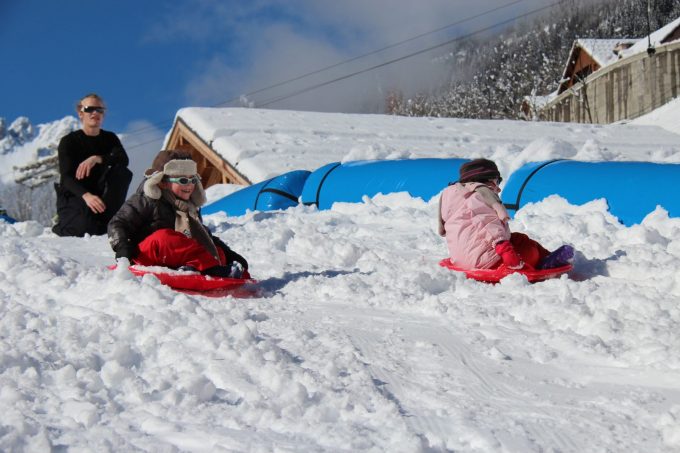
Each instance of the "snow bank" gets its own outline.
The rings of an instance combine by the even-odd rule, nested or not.
[[[600,201],[573,207],[557,196],[521,210],[511,228],[529,233],[551,249],[565,242],[577,247],[576,271],[569,277],[533,285],[515,275],[494,286],[475,282],[436,266],[446,247],[434,231],[435,205],[395,193],[325,211],[299,205],[284,212],[252,213],[234,219],[215,214],[207,220],[221,238],[247,257],[265,293],[255,300],[211,299],[174,293],[152,277],[136,278],[127,272],[106,270],[113,257],[104,237],[58,238],[33,223],[0,224],[0,308],[0,401],[4,412],[0,445],[3,450],[31,450],[63,447],[100,450],[263,451],[538,451],[553,450],[670,451],[679,445],[680,381],[680,274],[680,222],[657,210],[640,225],[626,229],[608,214]]]
[[[0,451],[247,451],[258,452],[451,451],[484,452],[678,451],[680,445],[680,222],[659,208],[637,225],[626,228],[610,215],[601,199],[577,207],[556,196],[520,209],[510,227],[527,233],[551,249],[568,242],[577,248],[575,270],[568,276],[532,285],[517,274],[494,286],[472,281],[436,265],[446,253],[445,243],[436,233],[436,198],[427,202],[398,193],[351,203],[338,203],[324,212],[308,206],[228,217],[218,213],[205,218],[216,234],[247,258],[263,292],[253,299],[213,299],[173,292],[152,276],[135,277],[123,268],[110,272],[113,255],[105,237],[59,238],[35,222],[0,225]],[[235,129],[218,133],[250,153],[252,164],[267,161],[266,148],[303,150],[289,164],[315,166],[325,150],[335,161],[365,145],[378,157],[419,157],[445,149],[496,159],[503,173],[538,156],[679,162],[677,136],[650,126],[593,127],[527,123],[422,120],[281,113],[282,117],[246,110],[241,125],[261,121],[258,130]],[[385,148],[375,147],[375,136],[384,138]],[[298,124],[277,123],[285,118],[298,119]],[[221,196],[233,188],[227,187],[210,195]],[[331,127],[328,118],[344,120]]]

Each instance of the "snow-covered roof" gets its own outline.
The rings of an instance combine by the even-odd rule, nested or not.
[[[680,17],[679,17],[665,26],[654,32],[650,35],[640,39],[632,46],[621,53],[622,57],[626,58],[639,53],[646,51],[650,42],[655,47],[659,45],[680,26]]]
[[[583,49],[597,62],[600,67],[604,67],[619,60],[619,55],[615,53],[615,49],[622,44],[633,44],[638,41],[635,39],[577,39],[573,47],[579,47]]]
[[[582,49],[590,55],[597,64],[602,68],[612,64],[624,58],[646,51],[650,40],[653,46],[657,46],[671,35],[680,25],[680,17],[650,35],[649,40],[647,37],[634,39],[630,38],[610,39],[589,39],[581,38],[574,41],[571,48],[563,73],[563,82],[569,79],[574,53],[577,48]]]
[[[638,41],[634,39],[621,38],[623,39],[578,39],[574,41],[570,50],[562,75],[561,85],[571,79],[571,73],[576,49],[582,49],[593,58],[601,68],[620,60],[620,52],[617,54],[614,50],[623,45],[631,45]]]
[[[328,113],[237,108],[185,108],[178,111],[177,116],[216,152],[254,183],[294,170],[314,170],[331,162],[373,159],[389,159],[439,157],[490,157],[506,155],[509,147],[518,155],[516,160],[500,163],[505,172],[529,159],[540,160],[546,150],[535,150],[535,143],[556,142],[573,149],[574,155],[589,141],[593,141],[631,160],[649,160],[649,150],[677,146],[677,135],[659,130],[654,143],[649,143],[649,134],[643,133],[631,126],[625,128],[580,124],[574,127],[577,133],[556,123],[517,121],[499,121],[441,118],[419,118],[384,115]]]

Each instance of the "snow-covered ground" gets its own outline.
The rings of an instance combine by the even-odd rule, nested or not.
[[[496,160],[502,173],[507,176],[527,162],[545,160],[552,156],[587,161],[612,160],[636,160],[680,163],[677,130],[667,130],[666,126],[673,123],[666,111],[680,110],[680,105],[673,101],[656,117],[641,118],[636,121],[647,122],[641,127],[636,122],[609,126],[517,121],[498,121],[440,118],[414,118],[385,115],[367,115],[231,108],[183,108],[176,115],[254,184],[293,170],[314,170],[331,162],[382,159],[407,159],[431,157],[453,157],[472,158],[482,156]]]
[[[447,452],[678,452],[680,446],[680,221],[658,208],[639,225],[624,227],[609,214],[602,200],[575,207],[557,196],[521,209],[511,224],[513,230],[526,232],[551,249],[568,242],[579,250],[572,275],[532,285],[516,274],[497,285],[480,284],[437,266],[447,249],[435,230],[436,199],[424,201],[401,194],[379,195],[361,204],[338,204],[325,212],[301,205],[285,211],[249,213],[238,218],[217,214],[205,218],[215,233],[248,259],[253,276],[260,281],[261,294],[251,299],[211,298],[175,293],[152,277],[136,278],[125,270],[109,271],[113,256],[105,237],[58,238],[37,223],[0,224],[0,451],[295,452]],[[579,125],[524,123],[530,142],[519,146],[504,132],[505,122],[475,122],[475,132],[489,143],[476,154],[497,159],[505,174],[521,160],[600,155],[613,159],[635,159],[680,162],[680,138],[658,128],[627,124],[590,129],[613,142],[587,140],[579,146],[557,138],[581,129]],[[309,113],[296,127],[306,137],[320,127]],[[424,118],[398,133],[417,136]],[[642,146],[625,145],[621,136]],[[225,188],[214,188],[209,194],[225,193]]]

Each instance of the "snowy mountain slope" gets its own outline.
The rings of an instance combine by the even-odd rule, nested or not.
[[[21,220],[30,219],[37,220],[48,226],[55,211],[56,198],[52,184],[58,174],[56,158],[58,143],[62,136],[80,127],[75,117],[67,117],[50,123],[33,126],[28,118],[21,117],[14,120],[7,128],[4,120],[0,118],[0,176],[0,208],[6,209],[10,216]]]
[[[257,213],[238,218],[210,217],[217,234],[247,257],[263,289],[262,297],[244,300],[212,299],[175,293],[152,279],[104,269],[112,260],[105,238],[57,238],[33,225],[6,226],[1,230],[2,319],[0,323],[4,424],[3,449],[68,446],[72,448],[155,451],[161,445],[187,451],[548,451],[671,451],[678,447],[680,399],[678,384],[680,333],[679,221],[655,212],[642,226],[624,228],[605,212],[603,202],[575,208],[556,198],[524,210],[513,225],[553,247],[565,240],[580,250],[573,277],[530,285],[517,276],[495,286],[469,281],[436,265],[446,248],[431,228],[436,205],[392,194],[361,205],[339,205],[327,212],[301,206],[285,212]]]
[[[25,165],[40,159],[55,155],[58,143],[62,136],[78,128],[80,123],[73,117],[66,117],[55,122],[33,126],[27,118],[21,117],[14,120],[4,133],[0,133],[0,154],[2,154],[2,171],[0,171],[0,182],[6,185],[13,183],[15,175],[12,167]]]
[[[292,451],[487,452],[678,451],[680,445],[680,221],[658,209],[637,226],[624,227],[608,213],[603,199],[576,207],[555,196],[521,209],[510,227],[527,233],[551,249],[568,242],[579,250],[571,276],[532,285],[515,275],[496,285],[480,284],[437,266],[447,247],[435,230],[437,199],[426,202],[400,194],[376,197],[359,204],[338,203],[328,211],[302,206],[283,211],[249,213],[241,217],[209,216],[205,220],[217,235],[247,258],[263,292],[252,299],[214,299],[175,293],[152,277],[136,278],[123,269],[109,271],[113,256],[105,237],[59,238],[33,221],[0,227],[0,451]],[[524,147],[504,142],[503,122],[489,122],[485,136],[499,146],[484,149],[507,168],[510,162],[533,155],[550,158],[573,157],[574,148],[537,132]],[[658,127],[637,127],[636,134],[649,134],[644,155],[675,162],[678,145],[654,142]],[[616,146],[584,145],[578,152],[596,149],[618,160],[626,157]],[[308,118],[297,127],[305,133],[320,128]]]

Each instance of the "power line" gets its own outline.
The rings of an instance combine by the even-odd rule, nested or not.
[[[495,24],[455,38],[448,40],[444,42],[385,62],[342,76],[302,89],[296,91],[287,95],[272,99],[260,104],[259,107],[267,106],[331,84],[393,64],[433,50],[453,43],[488,31],[501,26],[506,25],[519,19],[525,18],[551,8],[568,0],[558,0],[550,4]]]
[[[424,33],[419,34],[395,43],[373,51],[341,61],[325,67],[311,71],[271,85],[263,87],[227,100],[210,105],[209,107],[216,107],[231,104],[237,101],[243,96],[247,97],[303,79],[355,61],[370,56],[374,55],[429,35],[437,33],[447,29],[473,20],[501,10],[510,6],[526,1],[527,0],[515,0],[505,4],[438,28]],[[129,132],[125,135],[135,135],[161,125],[165,125],[172,122],[172,120],[164,120]]]
[[[551,8],[568,0],[558,0],[547,5],[527,12],[489,26],[426,48],[370,67],[301,89],[289,94],[268,100],[258,105],[260,107],[264,107],[331,84],[396,63],[433,50],[471,37],[494,29],[508,24],[520,19],[532,16],[540,12]],[[156,142],[158,140],[151,140],[128,147],[131,149],[138,148],[142,146]],[[479,17],[501,9],[497,7],[474,17]],[[230,101],[226,101],[217,105],[221,105],[228,102],[232,102],[239,98],[235,98]],[[314,72],[316,73],[324,70],[322,69]],[[297,79],[305,77],[300,75]],[[268,88],[262,88],[261,92]],[[339,63],[333,66],[339,65],[344,63]],[[517,0],[516,3],[524,0]],[[288,82],[280,82],[283,84]]]
[[[430,31],[406,39],[384,47],[331,65],[306,73],[266,87],[261,88],[243,95],[247,97],[274,88],[329,70],[337,67],[387,50],[418,39],[444,30],[484,16],[521,2],[527,0],[514,0],[512,2],[489,10]],[[231,103],[239,99],[241,96],[213,105],[213,107]]]
[[[673,91],[673,87],[667,85],[663,88],[659,89],[658,93],[659,97],[669,99],[664,103],[655,107],[652,100],[646,101],[637,109],[636,116],[628,119],[628,120],[632,120],[652,111],[669,102]],[[638,83],[646,75],[642,74],[637,74],[639,75],[631,77],[630,82],[634,85]],[[128,149],[132,149],[156,142],[158,140],[151,140],[128,147]],[[576,124],[598,124],[596,123],[573,123]],[[8,174],[12,172],[5,172],[1,174]],[[273,100],[269,102],[275,102],[278,100]],[[315,88],[311,87],[310,90]],[[370,69],[369,67],[366,71]],[[294,94],[289,95],[293,96]]]

